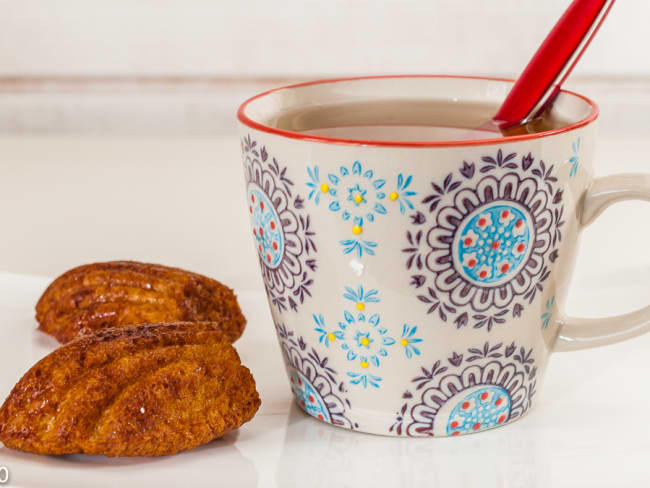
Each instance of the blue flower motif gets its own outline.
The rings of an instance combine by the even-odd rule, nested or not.
[[[385,192],[386,180],[375,177],[373,169],[364,169],[360,161],[355,161],[351,166],[343,165],[336,172],[328,173],[326,178],[321,178],[319,166],[307,167],[308,177],[307,186],[309,190],[308,199],[314,201],[317,206],[320,202],[321,196],[328,199],[327,207],[331,211],[340,215],[342,220],[351,223],[350,229],[355,236],[360,236],[364,231],[364,221],[371,224],[380,215],[388,214],[386,200],[398,201],[401,214],[405,215],[408,209],[415,210],[411,198],[418,193],[409,189],[413,180],[411,175],[398,174],[395,190],[387,197]],[[343,254],[355,254],[359,258],[375,255],[378,243],[358,237],[354,237],[339,241],[343,248]]]
[[[415,210],[411,198],[418,193],[409,189],[413,180],[412,175],[406,176],[400,172],[397,177],[396,191],[391,192],[387,199],[385,191],[386,179],[376,178],[372,169],[364,170],[362,164],[356,160],[351,167],[344,165],[340,166],[337,172],[328,173],[326,178],[321,178],[319,166],[307,167],[309,181],[306,183],[309,190],[308,199],[314,201],[317,206],[320,202],[321,196],[327,196],[329,201],[327,206],[330,211],[340,214],[342,221],[351,222],[350,229],[355,236],[360,236],[364,231],[364,221],[372,223],[378,216],[387,214],[386,200],[398,201],[401,214],[405,215],[408,209]],[[372,256],[376,255],[377,242],[359,237],[354,237],[339,241],[343,248],[343,254],[355,254],[359,259],[365,255]]]
[[[577,174],[580,158],[579,160],[580,142],[580,136],[572,144],[573,156],[568,160],[571,164],[571,168],[569,176],[571,178],[575,177]]]
[[[407,190],[412,181],[412,176],[410,175],[405,178],[403,174],[399,172],[397,179],[397,191],[392,192],[389,196],[390,201],[398,201],[400,208],[400,213],[404,215],[407,209],[414,210],[414,206],[409,197],[416,195],[416,192],[411,190]]]
[[[403,326],[400,344],[404,347],[405,353],[407,358],[411,359],[415,353],[415,355],[420,355],[420,351],[414,344],[421,343],[423,339],[414,337],[417,331],[417,326],[409,327],[406,323]]]
[[[351,169],[344,165],[339,168],[338,174],[328,173],[328,193],[334,198],[327,208],[334,212],[341,212],[342,219],[346,221],[354,217],[355,225],[361,226],[364,218],[370,222],[374,221],[377,214],[386,214],[387,210],[381,202],[385,199],[386,195],[382,189],[386,185],[386,180],[374,178],[374,173],[371,169],[364,171],[360,162],[355,160]]]
[[[395,340],[387,335],[388,330],[380,325],[380,316],[376,313],[367,318],[365,314],[361,313],[356,319],[353,314],[348,311],[344,311],[344,320],[338,323],[339,327],[344,334],[343,342],[341,344],[341,349],[346,352],[346,359],[350,361],[359,360],[361,367],[365,369],[372,365],[376,367],[380,366],[380,359],[388,356],[388,351],[386,347],[395,344]]]
[[[380,377],[369,374],[364,374],[352,372],[348,372],[347,375],[351,378],[350,383],[356,385],[362,385],[365,389],[369,385],[376,388],[379,388],[379,382],[383,381]]]
[[[352,187],[348,188],[348,195],[347,200],[351,202],[357,207],[368,202],[364,199],[369,190],[363,189],[358,183]]]
[[[377,246],[377,242],[361,239],[347,239],[339,241],[343,248],[344,254],[351,254],[356,253],[357,257],[361,258],[364,253],[370,256],[375,256],[375,249]]]
[[[360,349],[364,348],[369,349],[375,341],[371,336],[369,332],[361,332],[357,330],[355,334],[354,341],[356,342],[356,346]]]
[[[319,166],[312,167],[307,166],[307,170],[310,181],[306,183],[309,189],[308,198],[310,201],[312,198],[317,206],[320,201],[321,195],[330,194],[328,195],[337,196],[337,191],[329,186],[326,182],[321,182]]]
[[[368,290],[364,290],[363,286],[359,285],[356,291],[350,287],[345,286],[345,292],[343,295],[343,297],[355,303],[356,308],[361,312],[365,311],[366,304],[373,303],[378,303],[381,301],[377,295],[379,291],[374,289]]]
[[[324,316],[321,314],[317,315],[313,313],[313,318],[317,325],[317,327],[315,327],[315,331],[319,334],[319,343],[323,343],[327,347],[329,347],[330,343],[335,341],[337,339],[341,340],[344,339],[344,335],[342,331],[338,330],[330,332],[327,329],[325,322]]]
[[[552,308],[555,302],[555,297],[554,295],[551,299],[547,300],[545,305],[546,311],[541,315],[542,323],[541,327],[542,329],[546,329],[547,328],[552,317]]]

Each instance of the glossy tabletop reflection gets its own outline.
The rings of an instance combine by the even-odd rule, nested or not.
[[[370,486],[433,487],[606,487],[647,486],[650,481],[650,425],[646,420],[650,402],[650,365],[646,359],[650,344],[650,335],[606,348],[553,355],[545,384],[533,410],[519,421],[502,428],[457,438],[415,439],[382,437],[350,432],[311,419],[293,403],[264,295],[256,291],[238,292],[249,327],[236,345],[244,363],[252,369],[264,404],[255,418],[239,430],[190,452],[159,458],[108,459],[102,456],[38,456],[0,448],[0,466],[8,467],[10,478],[6,486],[37,487],[115,486],[334,487]],[[0,396],[5,397],[14,384],[33,363],[56,347],[56,341],[37,331],[32,308],[49,279],[0,272],[0,370]],[[599,284],[599,293],[623,296],[627,290]]]

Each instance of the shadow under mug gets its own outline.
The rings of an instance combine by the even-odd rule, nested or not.
[[[299,406],[315,418],[341,427],[376,434],[410,436],[449,436],[477,432],[514,421],[530,410],[551,353],[604,345],[639,335],[650,329],[650,307],[622,316],[599,319],[576,319],[563,313],[581,230],[613,202],[630,199],[650,200],[650,176],[641,174],[594,178],[593,163],[597,105],[580,95],[563,90],[552,109],[566,124],[550,130],[517,136],[455,141],[354,140],[320,136],[298,131],[306,126],[299,113],[307,110],[312,118],[333,107],[386,105],[416,107],[424,100],[496,108],[513,85],[509,80],[443,76],[389,76],[317,81],[272,90],[247,100],[239,109],[242,154],[251,231],[291,387]]]

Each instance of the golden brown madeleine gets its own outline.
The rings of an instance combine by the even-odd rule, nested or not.
[[[59,348],[32,367],[16,385],[0,409],[0,439],[7,447],[42,454],[67,454],[72,453],[103,454],[109,456],[154,456],[174,453],[204,444],[245,423],[253,417],[261,404],[251,372],[240,363],[239,356],[215,323],[186,323],[150,324],[108,329],[76,340]]]
[[[186,321],[215,321],[223,327],[224,333],[232,343],[242,335],[246,322],[233,291],[217,281],[195,273],[159,265],[125,261],[115,261],[85,265],[75,268],[58,277],[46,290],[36,305],[36,318],[39,323],[39,329],[54,336],[59,342],[65,343],[81,335],[93,333],[104,328],[147,323]]]

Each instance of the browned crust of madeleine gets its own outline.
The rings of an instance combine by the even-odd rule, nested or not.
[[[93,333],[105,328],[147,323],[186,321],[214,321],[220,323],[226,336],[232,343],[241,336],[246,323],[233,290],[213,279],[177,268],[129,261],[115,261],[85,265],[69,270],[51,283],[36,304],[36,318],[39,323],[39,329],[53,336],[61,343],[65,343],[81,335]]]
[[[204,444],[245,423],[253,417],[261,404],[251,372],[240,363],[239,356],[215,323],[169,323],[141,325],[109,329],[76,340],[58,349],[34,365],[16,385],[0,409],[0,439],[7,447],[40,454],[68,454],[72,453],[101,454],[109,456],[155,456],[175,453]]]

